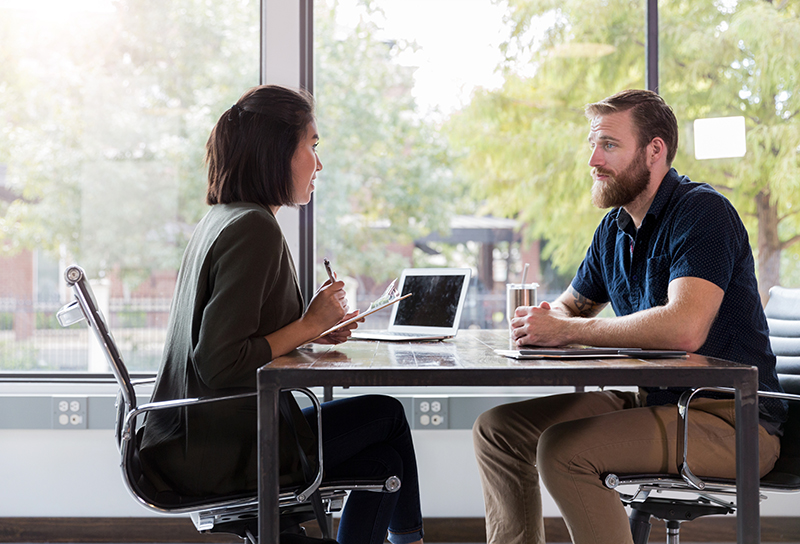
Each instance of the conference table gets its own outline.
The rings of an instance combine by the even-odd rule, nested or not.
[[[337,345],[315,345],[296,350],[265,365],[258,372],[259,464],[259,544],[277,544],[279,528],[278,442],[273,431],[279,420],[279,393],[281,389],[297,387],[343,387],[476,386],[575,386],[579,388],[597,386],[730,387],[736,389],[737,513],[737,538],[739,543],[758,543],[760,538],[758,452],[758,375],[756,367],[693,354],[683,358],[665,359],[514,359],[498,355],[494,349],[509,349],[508,330],[461,330],[455,338],[437,342],[384,342],[353,340]]]

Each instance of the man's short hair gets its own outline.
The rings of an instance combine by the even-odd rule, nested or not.
[[[630,110],[634,126],[637,132],[638,145],[643,148],[650,143],[654,138],[659,137],[665,142],[667,149],[667,165],[671,165],[676,154],[678,142],[678,127],[677,120],[672,109],[657,93],[647,90],[625,90],[603,100],[586,106],[585,111],[587,118],[592,119],[597,116],[623,112]]]
[[[206,162],[208,166],[208,182],[206,200],[209,205],[236,202],[252,202],[266,207],[277,206],[291,206],[295,204],[293,199],[292,158],[314,115],[313,99],[309,93],[272,85],[263,85],[247,90],[236,103],[222,115],[213,129],[206,145]]]

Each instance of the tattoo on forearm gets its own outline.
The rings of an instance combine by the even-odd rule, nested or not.
[[[577,315],[581,317],[593,317],[601,311],[604,305],[595,302],[587,298],[570,286],[570,290],[574,300],[572,302],[574,307],[577,311]]]

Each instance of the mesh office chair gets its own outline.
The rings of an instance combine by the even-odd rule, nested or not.
[[[680,475],[659,474],[631,475],[605,475],[605,486],[612,489],[627,485],[639,486],[632,495],[620,493],[621,501],[632,508],[630,520],[635,544],[647,544],[649,536],[651,516],[664,520],[667,528],[667,544],[678,544],[680,523],[706,515],[735,513],[736,482],[732,479],[699,478],[689,471],[686,454],[688,435],[687,407],[696,393],[703,390],[733,391],[725,388],[700,388],[683,393],[679,401],[679,409],[682,416],[678,431],[683,437],[683,461]],[[772,471],[760,480],[760,490],[764,492],[787,493],[800,492],[800,289],[773,287],[765,310],[769,325],[771,346],[777,357],[778,378],[786,394],[759,392],[759,396],[787,399],[789,406],[789,412],[781,442],[780,456]],[[651,494],[660,492],[691,493],[694,499],[655,497]]]
[[[139,460],[139,449],[142,427],[137,422],[138,417],[154,410],[172,409],[200,404],[220,402],[256,395],[252,393],[211,398],[194,398],[137,404],[135,386],[155,380],[132,381],[103,315],[98,308],[84,271],[78,266],[69,266],[65,272],[65,279],[75,295],[75,300],[61,308],[57,314],[59,323],[65,327],[86,319],[102,349],[120,389],[117,399],[117,412],[115,435],[121,458],[121,470],[125,486],[140,504],[153,511],[169,514],[189,514],[197,529],[202,532],[215,532],[236,534],[251,544],[257,544],[258,518],[258,497],[254,492],[212,497],[189,497],[169,492],[157,491],[143,472]],[[302,533],[300,523],[317,518],[324,537],[329,539],[332,528],[331,513],[342,508],[348,490],[359,490],[381,492],[396,492],[401,486],[399,478],[392,476],[379,480],[323,480],[323,444],[318,437],[316,472],[310,480],[280,489],[281,533]],[[311,400],[316,412],[316,436],[320,437],[322,428],[320,404],[315,394],[306,388],[292,389],[304,394]]]

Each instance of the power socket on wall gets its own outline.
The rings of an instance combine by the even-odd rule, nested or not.
[[[52,427],[55,429],[87,429],[87,397],[52,397]]]
[[[445,429],[449,428],[449,397],[413,397],[413,412],[412,429]]]

